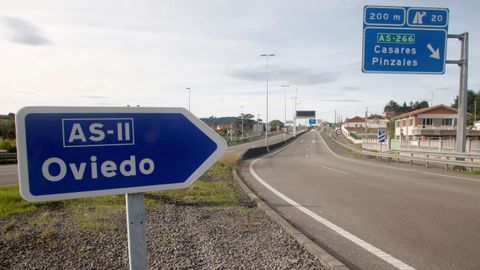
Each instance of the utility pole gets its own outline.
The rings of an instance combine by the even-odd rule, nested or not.
[[[474,104],[474,120],[473,125],[475,126],[476,120],[477,108],[476,110],[477,105],[476,107],[477,104],[476,97],[475,95]]]
[[[468,46],[469,34],[470,33],[466,32],[462,34],[448,34],[447,38],[453,38],[461,40],[461,55],[459,60],[446,60],[446,64],[457,64],[460,68],[460,83],[458,100],[457,123],[456,140],[456,144],[455,151],[461,153],[465,152],[466,140],[466,124],[467,102],[468,76]]]
[[[274,54],[263,54],[259,55],[262,57],[266,57],[267,74],[266,79],[267,92],[266,99],[266,125],[265,142],[266,148],[269,153],[268,134],[268,124],[269,126],[268,119],[268,109],[269,101],[268,97],[269,93],[269,78],[268,65],[268,61],[269,57],[272,57],[276,55]]]
[[[190,113],[190,107],[191,93],[191,88],[190,89],[189,87],[185,89],[188,91],[188,109]]]
[[[284,128],[286,128],[286,123],[287,101],[287,87],[290,87],[290,85],[281,85],[282,88],[283,86],[285,90],[284,93],[285,93],[284,98],[285,98],[284,103]],[[284,130],[283,134],[284,132],[284,141],[286,141],[286,133]]]
[[[245,106],[240,106],[241,108],[241,114],[242,118],[241,125],[241,137],[243,141],[244,138],[244,116],[243,107]]]
[[[337,111],[335,110],[334,124],[334,128],[336,128],[337,122]]]
[[[367,106],[365,113],[365,130],[364,141],[366,141],[368,132],[367,121],[368,112],[368,108]]]
[[[294,137],[296,137],[297,133],[297,121],[296,123],[297,115],[297,104],[298,92],[298,88],[296,88],[296,90],[294,100],[295,104],[294,102]]]

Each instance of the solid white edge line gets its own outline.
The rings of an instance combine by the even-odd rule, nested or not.
[[[347,172],[342,171],[335,169],[325,166],[322,166],[322,168],[333,171],[347,175],[349,175],[349,173]]]
[[[464,177],[451,175],[447,175],[429,172],[419,171],[411,169],[400,168],[392,166],[385,166],[378,164],[372,163],[368,165],[370,165],[375,166],[383,168],[398,170],[412,172],[420,173],[422,174],[436,176],[447,178],[452,178],[456,179],[469,181],[480,182],[480,179],[475,179]],[[318,135],[320,136],[321,140],[326,147],[329,152],[336,157],[341,159],[350,161],[355,162],[361,164],[365,164],[365,162],[362,162],[354,159],[341,156],[333,152],[323,138],[321,134],[317,131]]]
[[[286,149],[293,144],[288,146],[280,149],[265,156],[258,158],[251,162],[249,166],[249,170],[252,175],[257,181],[273,193],[291,205],[295,207],[302,212],[335,232],[343,237],[347,239],[366,250],[372,254],[392,265],[398,269],[407,270],[416,269],[399,260],[387,253],[377,248],[354,235],[329,221],[291,199],[276,189],[266,182],[257,174],[253,168],[253,165],[260,160],[264,158],[275,154]]]

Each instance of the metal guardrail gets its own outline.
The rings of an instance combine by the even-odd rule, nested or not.
[[[389,158],[397,161],[398,164],[401,161],[407,161],[411,165],[415,162],[425,163],[425,167],[429,167],[430,164],[435,164],[444,166],[446,171],[451,167],[463,167],[472,169],[480,169],[480,155],[476,154],[454,153],[446,153],[418,151],[408,151],[409,155],[403,155],[399,152],[388,153],[372,152],[373,151],[360,150],[353,147],[345,144],[334,139],[330,133],[329,136],[334,142],[359,154],[370,157],[374,157],[382,159],[385,158]],[[416,155],[422,154],[426,157],[415,156]],[[401,152],[407,152],[406,150]]]
[[[0,153],[0,159],[16,159],[17,157],[17,153]]]
[[[428,157],[434,157],[449,159],[454,159],[461,158],[473,160],[480,160],[480,154],[474,153],[469,153],[447,152],[426,151],[418,150],[395,150],[394,153],[404,154],[415,155],[420,155]]]

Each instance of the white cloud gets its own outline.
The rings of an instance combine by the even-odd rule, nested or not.
[[[52,43],[51,41],[42,34],[40,29],[32,24],[20,18],[16,17],[4,17],[3,20],[4,24],[9,28],[10,32],[10,41],[26,45],[36,46],[43,45],[48,45]]]
[[[298,87],[300,106],[304,109],[316,109],[321,117],[333,118],[333,111],[346,115],[364,111],[366,106],[378,113],[389,100],[407,101],[430,98],[432,89],[453,89],[449,90],[434,90],[436,102],[449,104],[458,91],[458,67],[449,66],[445,75],[391,75],[363,74],[360,70],[363,2],[349,1],[156,1],[96,1],[91,3],[69,0],[40,2],[27,0],[22,5],[14,1],[3,2],[0,17],[11,18],[0,25],[0,31],[7,30],[7,35],[0,42],[0,90],[9,101],[1,106],[0,113],[15,111],[26,105],[98,105],[187,106],[186,87],[192,87],[192,111],[200,116],[217,115],[237,115],[242,104],[247,112],[265,114],[265,59],[258,55],[269,51],[277,55],[270,60],[270,111],[272,116],[283,115],[284,93],[280,85],[286,83],[292,85],[288,90],[287,110],[291,113],[293,102],[290,98]],[[475,58],[480,50],[480,29],[476,27],[475,2],[447,3],[428,1],[424,5],[444,5],[450,9],[450,28],[452,32],[471,31],[470,88],[480,89],[478,76],[480,69]],[[449,45],[449,58],[456,58],[459,50],[454,40]],[[375,4],[392,5],[389,1],[378,0]],[[53,42],[56,46],[27,46],[23,44],[46,45]]]

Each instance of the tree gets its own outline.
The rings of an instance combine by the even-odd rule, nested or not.
[[[420,101],[416,101],[414,102],[410,101],[407,106],[407,102],[403,102],[402,106],[401,106],[396,102],[392,100],[384,107],[384,112],[392,112],[396,115],[414,110],[428,107],[429,106],[428,102],[424,100]]]
[[[401,108],[400,107],[396,101],[390,100],[384,108],[384,112],[393,112],[397,114],[400,113]]]
[[[472,126],[473,122],[473,114],[475,114],[475,99],[477,102],[477,106],[480,106],[480,91],[476,92],[472,90],[468,90],[467,93],[467,112],[471,114],[467,119],[467,124]],[[458,95],[454,98],[454,102],[451,106],[454,108],[458,109]],[[477,112],[477,116],[476,119],[479,119],[479,115]]]
[[[271,129],[272,130],[276,130],[278,126],[279,128],[284,127],[284,123],[279,120],[272,120],[272,122],[271,120],[269,124]]]
[[[253,128],[253,124],[254,126],[256,124],[256,120],[253,120],[254,117],[255,116],[249,113],[245,113],[243,116],[243,124],[244,132],[247,136],[250,133]],[[240,115],[236,118],[235,123],[236,130],[238,130],[239,134],[241,134],[242,116],[243,115]]]
[[[411,110],[415,110],[429,107],[429,105],[427,101],[423,100],[424,101],[418,101],[414,102],[411,106]]]
[[[14,119],[8,118],[6,119],[0,119],[0,138],[13,139],[15,139],[15,123]]]

